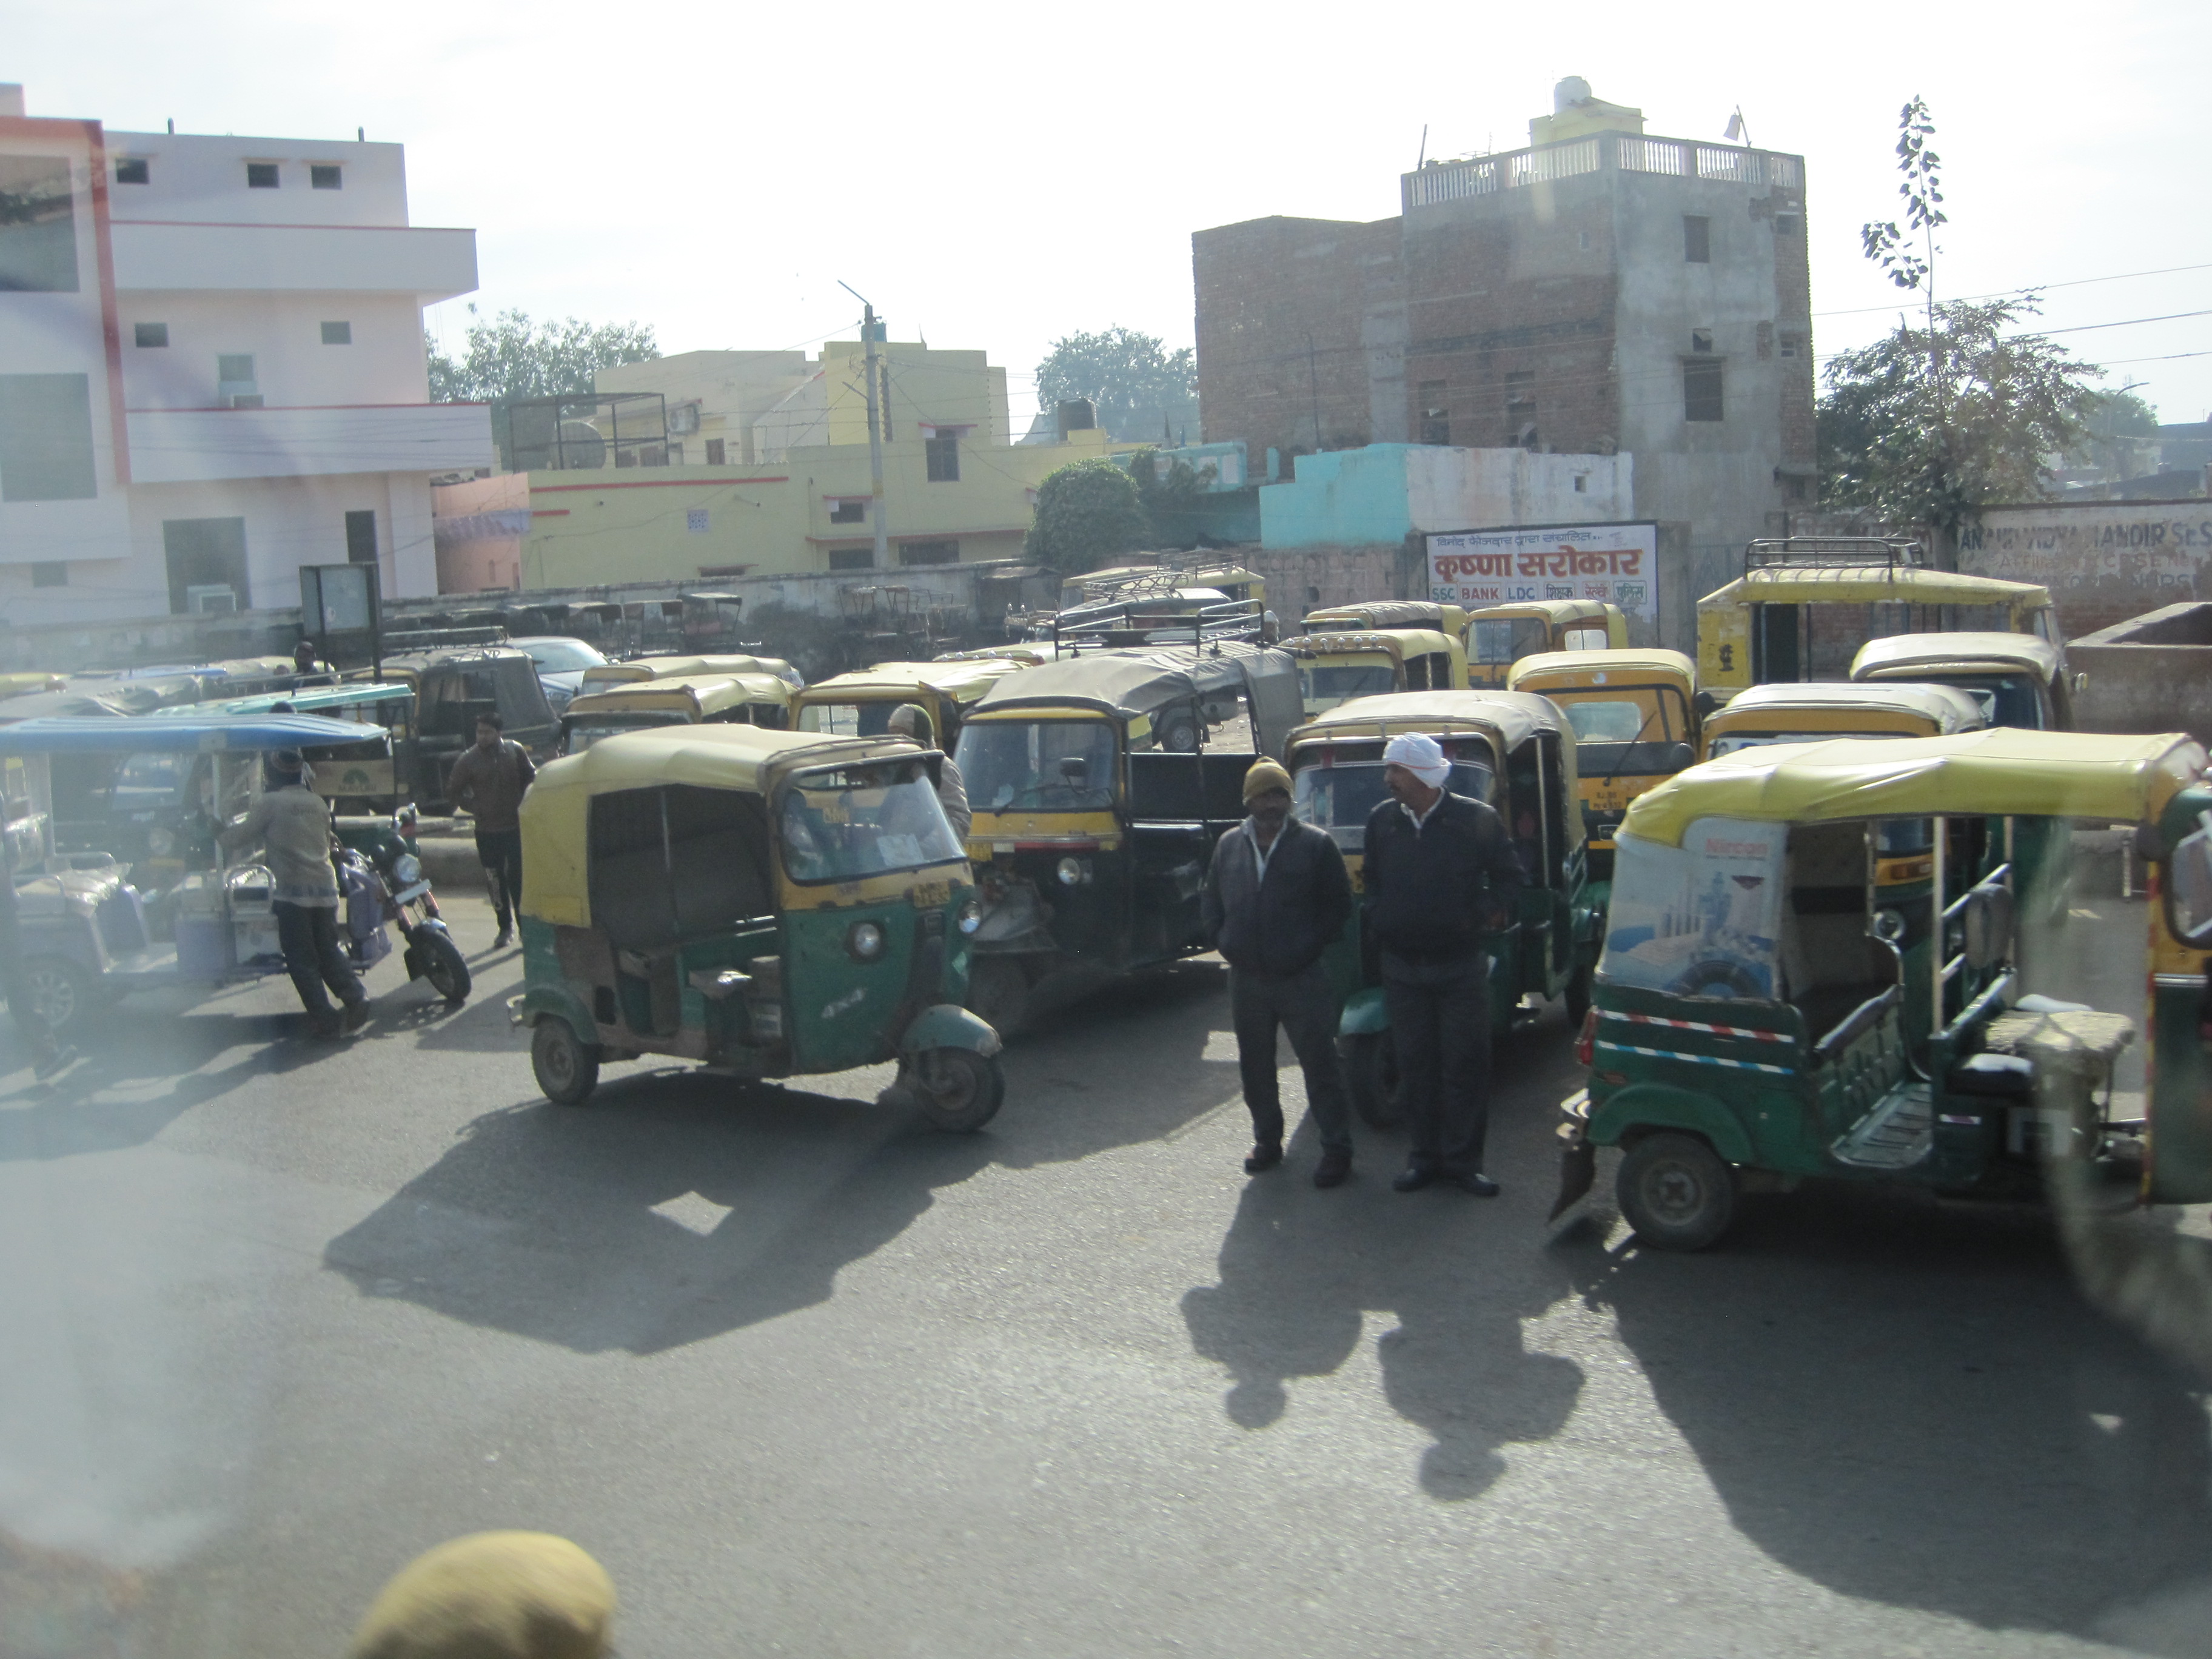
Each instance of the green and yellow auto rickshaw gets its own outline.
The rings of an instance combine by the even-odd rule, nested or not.
[[[1700,716],[1694,663],[1671,649],[1607,649],[1537,653],[1511,665],[1508,689],[1546,696],[1563,710],[1577,735],[1578,782],[1594,898],[1601,908],[1612,871],[1614,830],[1635,797],[1696,762],[1700,738]]]
[[[581,751],[599,740],[629,731],[677,725],[745,724],[781,730],[789,724],[791,688],[772,673],[694,673],[611,685],[582,693],[570,701],[562,715],[556,753],[563,756]]]
[[[1529,656],[1547,653],[1626,648],[1628,645],[1626,614],[1618,605],[1594,599],[1522,600],[1486,606],[1468,612],[1463,636],[1470,686],[1504,689],[1514,665]]]
[[[1511,836],[1525,876],[1518,916],[1485,945],[1492,961],[1490,1009],[1494,1037],[1536,1016],[1544,1000],[1564,997],[1571,1024],[1583,1016],[1603,917],[1589,894],[1573,729],[1561,711],[1545,697],[1523,693],[1457,690],[1387,695],[1347,702],[1294,731],[1288,740],[1295,809],[1302,818],[1332,835],[1345,854],[1356,891],[1363,890],[1364,834],[1369,815],[1387,795],[1382,753],[1389,737],[1412,732],[1435,737],[1453,765],[1449,790],[1493,805]],[[1367,970],[1357,914],[1324,961],[1344,1003],[1339,1035],[1355,1103],[1370,1123],[1389,1127],[1402,1116],[1385,996]]]
[[[1297,661],[1304,710],[1309,720],[1354,698],[1411,690],[1460,689],[1465,684],[1467,667],[1462,642],[1440,629],[1412,627],[1310,632],[1283,645]]]
[[[2061,645],[2027,634],[1955,631],[1890,636],[1867,641],[1852,659],[1849,675],[1853,683],[1880,684],[1900,681],[1935,684],[1955,688],[1980,704],[1985,724],[2045,730],[2074,730],[2073,683]]]
[[[538,1085],[556,1103],[579,1104],[593,1091],[603,1060],[674,1054],[744,1079],[831,1073],[896,1059],[899,1076],[885,1097],[915,1104],[937,1127],[974,1130],[992,1118],[1003,1096],[997,1033],[961,1005],[978,911],[966,861],[933,792],[941,755],[894,738],[843,738],[739,725],[698,725],[623,733],[545,766],[524,799],[521,813],[526,875],[520,909],[526,991],[509,1006],[532,1032],[532,1058]]]
[[[1788,1190],[1807,1177],[1911,1182],[1958,1196],[2033,1196],[2049,1158],[2109,1167],[2141,1133],[2151,1149],[2141,1190],[2156,1202],[2212,1199],[2212,1109],[2202,1055],[2171,1051],[2174,1069],[2151,1086],[2147,1122],[2109,1121],[2086,1086],[2055,1104],[2042,1071],[2067,1056],[2109,1063],[2127,1033],[2115,1016],[2025,998],[2013,917],[2045,902],[2036,889],[2063,876],[2021,867],[2029,827],[2075,817],[2158,827],[2153,855],[2194,869],[2179,850],[2193,813],[2209,805],[2203,749],[2184,735],[2094,737],[1997,728],[1952,736],[1751,748],[1698,766],[1638,799],[1621,826],[1607,936],[1578,1048],[1589,1084],[1567,1103],[1559,1214],[1591,1186],[1597,1146],[1624,1149],[1616,1189],[1624,1216],[1648,1245],[1701,1249],[1725,1233],[1742,1190]],[[2172,969],[2174,1006],[2161,983],[2156,1019],[2184,1018],[2193,1042],[2203,1018],[2203,916],[2212,913],[2212,886],[2198,886],[2208,908],[2154,913],[2154,970]]]
[[[969,1003],[1003,1032],[1019,1029],[1037,982],[1068,969],[1121,974],[1207,950],[1199,900],[1215,838],[1244,815],[1241,781],[1259,755],[1278,757],[1300,713],[1295,666],[1284,652],[1223,641],[1202,649],[1103,651],[1045,665],[998,681],[969,712],[956,751],[974,817],[968,843],[983,896]]]
[[[937,741],[949,751],[957,742],[963,716],[1002,678],[1025,672],[1030,665],[1016,658],[995,655],[985,659],[931,662],[889,662],[836,676],[807,688],[793,698],[792,722],[798,730],[844,736],[872,736],[885,733],[891,714],[902,705],[912,703],[928,711]]]

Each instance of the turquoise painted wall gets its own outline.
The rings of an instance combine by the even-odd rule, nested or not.
[[[1359,449],[1297,456],[1292,481],[1262,487],[1259,492],[1261,544],[1269,550],[1327,545],[1395,544],[1412,530],[1407,457],[1417,446],[1376,443]]]

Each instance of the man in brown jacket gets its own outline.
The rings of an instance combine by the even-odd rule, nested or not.
[[[480,862],[485,868],[499,926],[493,949],[505,948],[512,940],[514,914],[522,891],[522,855],[519,819],[520,802],[535,776],[535,767],[522,745],[503,738],[503,722],[495,712],[478,716],[474,745],[462,753],[450,773],[447,798],[457,808],[471,813],[476,820],[476,843]]]

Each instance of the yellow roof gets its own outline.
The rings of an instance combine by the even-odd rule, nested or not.
[[[1774,603],[1887,603],[1983,605],[2002,604],[2034,609],[2050,606],[2049,591],[2041,586],[1917,567],[1877,567],[1774,568],[1756,568],[1698,600],[1699,608]]]
[[[976,695],[1008,674],[1024,671],[1029,665],[1008,657],[947,662],[887,662],[816,683],[795,699],[802,706],[844,701],[877,701],[910,697],[915,691],[927,690],[962,699]]]
[[[1617,608],[1606,602],[1583,599],[1532,600],[1486,606],[1468,611],[1470,621],[1493,620],[1541,617],[1556,625],[1565,623],[1604,617]]]
[[[1291,732],[1290,744],[1318,739],[1392,735],[1403,732],[1436,732],[1474,729],[1497,733],[1509,750],[1535,732],[1545,729],[1562,734],[1565,748],[1571,754],[1574,743],[1573,731],[1557,707],[1541,696],[1511,691],[1446,689],[1385,694],[1353,699],[1322,714]]]
[[[1747,727],[1772,729],[1778,720],[1786,730],[1788,717],[1815,712],[1865,711],[1925,719],[1939,733],[1971,730],[1985,724],[1978,702],[1954,687],[1907,681],[1862,684],[1844,682],[1773,683],[1750,687],[1738,693],[1725,707],[1706,718],[1707,737]]]
[[[2203,775],[2205,751],[2185,733],[2140,736],[2057,732],[1999,727],[1938,738],[1838,740],[1751,748],[1689,769],[1635,799],[1620,829],[1624,835],[1678,847],[1689,823],[1707,816],[1774,822],[1812,822],[1952,814],[2085,817],[2106,822],[2137,822],[2154,816],[2177,790]]]
[[[2044,639],[2024,634],[1973,631],[1894,635],[1872,640],[1861,647],[1850,669],[1852,679],[1885,679],[1939,672],[2026,671],[2047,682],[2057,671],[2060,659],[2057,648]]]
[[[773,673],[778,666],[788,667],[783,659],[743,654],[671,655],[644,657],[593,665],[582,672],[581,683],[588,687],[703,674]]]
[[[770,673],[746,674],[690,674],[631,682],[578,695],[566,708],[565,714],[580,714],[687,707],[706,714],[742,703],[765,702],[787,708],[792,692],[787,684]]]
[[[1438,630],[1405,628],[1334,631],[1309,634],[1284,642],[1283,648],[1300,656],[1382,651],[1401,660],[1405,656],[1455,650],[1459,642]]]
[[[1542,691],[1593,687],[1600,674],[1627,683],[1638,676],[1680,684],[1686,692],[1695,690],[1696,669],[1691,659],[1679,652],[1657,648],[1611,648],[1597,650],[1542,653],[1522,658],[1511,665],[1507,681],[1510,690]],[[1545,681],[1541,685],[1528,685],[1531,680]]]

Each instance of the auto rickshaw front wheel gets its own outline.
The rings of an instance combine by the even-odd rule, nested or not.
[[[1003,1102],[1004,1076],[997,1059],[957,1048],[925,1050],[913,1062],[908,1080],[925,1116],[934,1128],[962,1133],[980,1129],[994,1116]]]
[[[1404,1118],[1400,1079],[1393,1045],[1388,1032],[1357,1035],[1346,1041],[1345,1069],[1354,1106],[1362,1120],[1371,1127],[1388,1130],[1401,1126]]]
[[[1737,1187],[1733,1171],[1704,1140],[1686,1133],[1662,1132],[1638,1138],[1625,1156],[1617,1179],[1616,1195],[1622,1212],[1643,1243],[1659,1249],[1693,1252],[1708,1247],[1720,1239],[1732,1222]]]
[[[583,1043],[566,1021],[549,1016],[539,1018],[533,1029],[531,1050],[534,1076],[545,1097],[556,1104],[581,1105],[594,1091],[600,1066],[598,1046]]]

